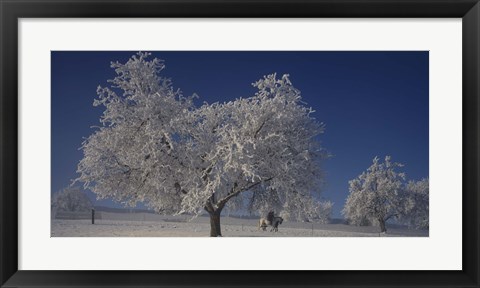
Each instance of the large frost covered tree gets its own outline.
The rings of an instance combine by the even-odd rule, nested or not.
[[[324,131],[324,126],[312,117],[313,110],[301,101],[300,91],[294,88],[287,75],[277,78],[275,74],[266,76],[252,85],[259,89],[253,96],[222,103],[204,104],[199,107],[194,106],[194,97],[186,97],[173,88],[171,81],[159,75],[164,68],[164,62],[156,58],[151,60],[148,53],[137,53],[124,64],[116,62],[111,64],[117,74],[109,87],[99,87],[94,106],[103,105],[105,110],[100,120],[102,125],[83,142],[82,148],[84,155],[78,166],[79,179],[100,198],[112,198],[128,206],[143,202],[160,213],[187,213],[198,215],[205,210],[210,216],[211,231],[209,236],[221,236],[220,215],[224,207],[238,208],[244,203],[257,208],[268,207],[275,203],[280,203],[286,208],[308,213],[304,203],[309,201],[298,202],[298,198],[311,199],[322,180],[320,161],[326,155],[316,137]]]
[[[373,160],[373,164],[364,172],[356,178],[349,182],[349,193],[342,213],[351,224],[362,225],[378,223],[382,232],[386,232],[386,223],[389,219],[402,217],[403,209],[403,202],[404,196],[403,183],[405,180],[405,174],[396,171],[398,167],[404,166],[398,163],[392,162],[390,156],[386,156],[383,164],[377,156]]]

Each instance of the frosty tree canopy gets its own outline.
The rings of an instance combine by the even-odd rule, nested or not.
[[[404,173],[396,170],[404,165],[398,163],[392,162],[390,156],[386,156],[384,163],[380,162],[379,158],[375,157],[371,166],[364,172],[356,178],[349,182],[349,194],[342,212],[351,224],[360,225],[369,225],[373,223],[378,223],[382,232],[386,232],[386,222],[391,219],[396,219],[413,227],[418,228],[427,228],[429,220],[428,213],[428,178],[417,182],[411,180],[407,185],[405,182],[406,177]]]
[[[111,63],[117,75],[111,82],[111,87],[98,87],[98,96],[93,105],[103,105],[105,110],[100,120],[103,125],[85,140],[82,146],[84,156],[78,165],[79,179],[101,198],[111,198],[130,206],[142,201],[160,213],[189,213],[198,214],[205,210],[211,215],[211,237],[220,235],[220,213],[228,202],[229,208],[239,208],[246,204],[257,209],[276,207],[295,212],[296,218],[312,213],[312,193],[317,192],[323,176],[319,163],[326,155],[316,137],[324,131],[324,125],[311,116],[314,111],[301,101],[300,91],[294,88],[287,75],[277,78],[275,74],[269,75],[253,84],[259,90],[254,96],[222,103],[204,104],[198,108],[194,104],[194,96],[186,97],[172,87],[171,81],[159,75],[165,66],[160,59],[148,60],[149,53],[139,53],[124,64]]]

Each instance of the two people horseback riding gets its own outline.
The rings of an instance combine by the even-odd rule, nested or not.
[[[267,216],[266,218],[262,218],[260,219],[258,227],[264,231],[266,230],[267,226],[272,226],[271,232],[272,231],[278,232],[278,225],[283,223],[283,218],[281,217],[275,217],[274,212],[275,211],[270,211]]]

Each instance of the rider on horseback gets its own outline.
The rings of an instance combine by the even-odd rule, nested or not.
[[[266,218],[269,223],[271,224],[274,218],[274,212],[272,209],[268,214]]]
[[[272,226],[272,228],[270,231],[278,232],[278,225],[283,223],[283,218],[281,217],[275,217],[274,212],[273,210],[269,212],[266,218],[260,218],[258,225],[258,229],[260,229],[264,231],[266,231],[267,226]]]

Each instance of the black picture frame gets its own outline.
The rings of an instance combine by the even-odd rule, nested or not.
[[[0,287],[233,287],[434,287],[479,287],[479,192],[478,188],[479,166],[478,150],[479,138],[479,100],[480,6],[477,0],[274,0],[142,0],[99,1],[91,0],[0,0],[1,34],[0,130],[1,145],[0,150],[0,207],[1,211],[0,232]],[[32,271],[18,270],[18,114],[18,18],[67,18],[71,17],[87,18],[138,17],[296,17],[343,17],[462,18],[463,72],[462,118],[463,128],[463,200],[462,271]]]

